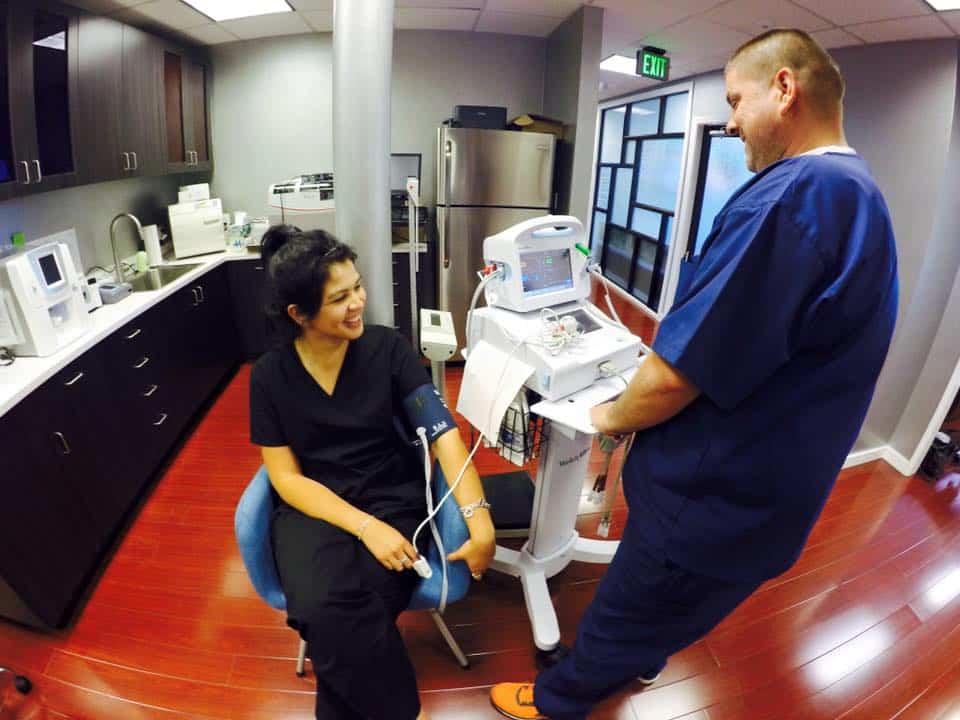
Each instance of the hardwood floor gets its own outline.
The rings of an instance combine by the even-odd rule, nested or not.
[[[935,483],[903,478],[879,461],[843,472],[796,566],[768,583],[704,639],[672,657],[660,680],[647,690],[635,685],[598,708],[592,717],[610,720],[746,720],[781,719],[948,720],[960,715],[960,474],[950,474]],[[0,662],[30,676],[36,686],[32,699],[46,707],[46,717],[103,719],[244,718],[312,718],[313,679],[294,676],[296,636],[251,588],[233,541],[233,511],[238,497],[261,461],[247,439],[247,381],[250,367],[244,366],[202,420],[144,504],[72,628],[49,636],[0,621]],[[447,618],[473,666],[461,671],[425,613],[406,613],[401,628],[418,672],[425,709],[441,720],[500,717],[489,707],[488,686],[496,681],[532,678],[535,672],[531,634],[519,582],[492,572],[462,601],[449,608]],[[592,596],[603,568],[575,563],[549,583],[565,642],[571,642],[580,615]],[[578,529],[594,537],[601,510],[583,499]],[[623,319],[650,341],[656,325],[647,317],[623,308]],[[476,460],[482,475],[514,468],[485,449]],[[622,497],[616,498],[612,538],[621,532],[626,510]],[[451,369],[448,392],[455,396],[459,372]],[[590,473],[601,463],[595,451]]]

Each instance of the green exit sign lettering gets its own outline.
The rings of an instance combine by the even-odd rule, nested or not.
[[[649,78],[662,81],[667,80],[669,71],[669,59],[665,54],[664,50],[657,48],[646,47],[637,52],[637,74]]]

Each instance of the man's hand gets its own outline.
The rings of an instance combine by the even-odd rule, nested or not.
[[[598,432],[602,434],[609,434],[610,427],[609,416],[609,412],[614,402],[606,402],[590,408],[590,415],[591,423]]]

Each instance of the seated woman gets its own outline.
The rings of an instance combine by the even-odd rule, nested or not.
[[[323,231],[300,232],[290,226],[278,226],[265,233],[261,246],[274,298],[271,307],[285,336],[281,346],[259,358],[252,371],[250,385],[251,439],[258,445],[279,501],[271,524],[276,563],[287,600],[288,621],[304,636],[317,680],[316,715],[317,719],[413,720],[426,717],[421,711],[415,674],[395,621],[406,607],[419,577],[411,568],[418,555],[409,539],[426,514],[422,460],[397,436],[392,417],[402,415],[401,400],[430,379],[405,337],[390,328],[364,324],[362,315],[366,298],[352,249]],[[476,579],[487,569],[494,552],[494,530],[488,511],[465,518],[471,537],[447,557],[465,561]],[[468,454],[455,427],[434,440],[432,448],[449,482],[455,479]],[[476,470],[470,464],[453,496],[461,507],[482,505],[483,491]]]

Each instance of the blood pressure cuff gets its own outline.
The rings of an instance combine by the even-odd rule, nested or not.
[[[403,399],[402,404],[404,410],[405,428],[403,435],[415,444],[420,444],[416,434],[416,428],[423,427],[426,431],[428,445],[432,443],[439,437],[450,430],[456,428],[456,424],[446,404],[438,391],[432,383],[426,383],[417,388]]]

